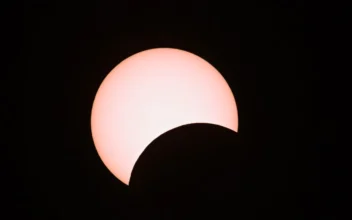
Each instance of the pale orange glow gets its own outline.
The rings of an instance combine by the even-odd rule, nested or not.
[[[167,131],[185,124],[198,123],[205,123],[216,124],[237,131],[238,127],[238,119],[236,102],[230,88],[220,73],[211,65],[201,58],[191,53],[177,49],[165,48],[158,48],[144,51],[136,54],[124,60],[109,73],[102,83],[96,95],[93,105],[91,119],[92,136],[98,153],[107,168],[119,179],[124,183],[128,185],[133,167],[138,158],[147,146],[156,138]]]

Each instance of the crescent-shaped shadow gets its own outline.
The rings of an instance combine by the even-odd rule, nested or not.
[[[131,190],[142,203],[152,205],[159,208],[177,210],[182,212],[188,210],[194,213],[200,213],[195,211],[196,207],[202,207],[203,213],[205,207],[212,206],[213,210],[215,204],[224,204],[229,200],[233,200],[234,193],[244,189],[243,187],[250,188],[250,184],[244,177],[251,166],[250,158],[248,156],[249,148],[245,146],[238,134],[230,129],[217,125],[201,123],[184,125],[168,131],[157,138],[146,148],[137,161],[133,169],[129,185]],[[241,204],[246,203],[242,199]]]

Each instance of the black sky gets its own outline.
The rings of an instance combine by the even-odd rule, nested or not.
[[[4,48],[14,60],[8,63],[9,79],[15,81],[19,71],[24,74],[23,87],[13,95],[25,100],[20,112],[24,122],[22,143],[8,151],[9,164],[4,168],[11,177],[6,191],[10,196],[10,213],[29,219],[82,219],[86,218],[113,219],[130,219],[130,212],[140,212],[128,189],[107,170],[96,153],[90,132],[90,113],[95,94],[104,77],[122,60],[133,54],[150,48],[163,47],[179,48],[196,54],[209,62],[220,71],[230,86],[236,98],[239,114],[239,132],[248,145],[255,146],[262,154],[272,158],[287,157],[287,168],[282,163],[282,175],[297,177],[297,195],[306,198],[306,202],[297,205],[297,215],[304,219],[321,216],[335,216],[327,204],[323,204],[320,174],[322,169],[320,162],[321,148],[333,143],[332,131],[323,127],[333,127],[333,121],[325,117],[326,113],[333,109],[333,104],[320,109],[324,101],[321,83],[325,78],[323,71],[331,66],[324,64],[324,52],[329,49],[321,35],[325,20],[321,17],[323,13],[300,1],[278,1],[263,3],[252,1],[229,2],[225,4],[217,2],[192,1],[182,4],[177,1],[167,1],[138,3],[133,1],[107,3],[95,1],[80,3],[28,3],[21,5],[20,12],[23,16],[24,32],[15,27],[19,24],[10,9],[5,15],[6,28],[17,34],[9,35]],[[13,98],[6,102],[10,113],[16,103]],[[24,43],[14,45],[15,40]],[[19,66],[24,67],[23,71],[19,70]],[[20,63],[20,58],[24,58],[24,62]]]

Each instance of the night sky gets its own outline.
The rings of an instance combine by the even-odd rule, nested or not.
[[[332,144],[331,129],[327,131],[324,127],[332,127],[333,122],[324,116],[334,107],[328,106],[322,112],[320,108],[323,101],[320,83],[323,79],[323,70],[330,67],[323,65],[323,53],[328,47],[320,47],[326,40],[319,37],[323,24],[318,22],[322,12],[315,11],[301,1],[292,2],[278,1],[265,4],[253,1],[230,2],[226,5],[217,2],[192,1],[182,4],[177,1],[146,1],[142,4],[131,1],[116,1],[110,4],[99,1],[86,3],[26,3],[21,6],[25,32],[17,30],[13,13],[7,12],[8,26],[24,44],[12,46],[12,36],[8,36],[6,48],[15,61],[9,63],[10,80],[15,79],[19,66],[24,67],[23,87],[15,94],[25,101],[20,111],[24,123],[21,127],[22,138],[13,138],[22,143],[8,151],[6,172],[11,177],[5,189],[10,198],[8,211],[13,217],[1,219],[14,219],[17,215],[22,219],[133,219],[147,217],[151,219],[186,219],[176,217],[176,210],[164,217],[142,214],[149,211],[132,194],[130,189],[112,175],[99,158],[93,143],[90,127],[90,114],[95,94],[106,75],[122,60],[140,51],[158,47],[168,47],[181,49],[194,53],[211,63],[226,79],[237,101],[239,120],[239,141],[224,139],[221,144],[214,139],[203,146],[226,145],[226,140],[238,149],[250,148],[249,158],[261,158],[251,169],[256,170],[258,188],[252,183],[251,187],[238,188],[233,179],[224,179],[220,181],[235,183],[224,186],[216,184],[208,188],[231,196],[217,204],[223,206],[216,211],[226,213],[234,218],[238,212],[240,200],[249,192],[252,199],[262,201],[268,211],[262,215],[260,204],[254,205],[247,201],[245,207],[253,218],[261,219],[265,216],[272,216],[276,209],[286,210],[280,214],[281,219],[312,219],[334,215],[327,204],[323,204],[321,181],[321,146]],[[8,100],[9,112],[13,112],[12,106],[16,103],[13,98]],[[202,203],[198,201],[193,203],[195,207]],[[242,197],[236,197],[236,192],[241,193]],[[25,58],[23,63],[17,57]],[[12,123],[11,118],[7,117],[7,121]],[[12,50],[18,46],[18,52]],[[192,146],[189,142],[183,146]],[[265,182],[265,188],[259,181]]]

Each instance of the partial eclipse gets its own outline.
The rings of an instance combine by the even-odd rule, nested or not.
[[[134,165],[146,147],[155,139],[167,131],[183,125],[195,123],[207,123],[222,126],[237,132],[238,128],[238,115],[235,99],[229,86],[223,77],[213,66],[203,59],[189,52],[170,48],[158,48],[140,52],[125,59],[110,72],[103,81],[98,90],[93,103],[91,118],[91,125],[93,140],[99,155],[105,165],[119,180],[128,185]]]

